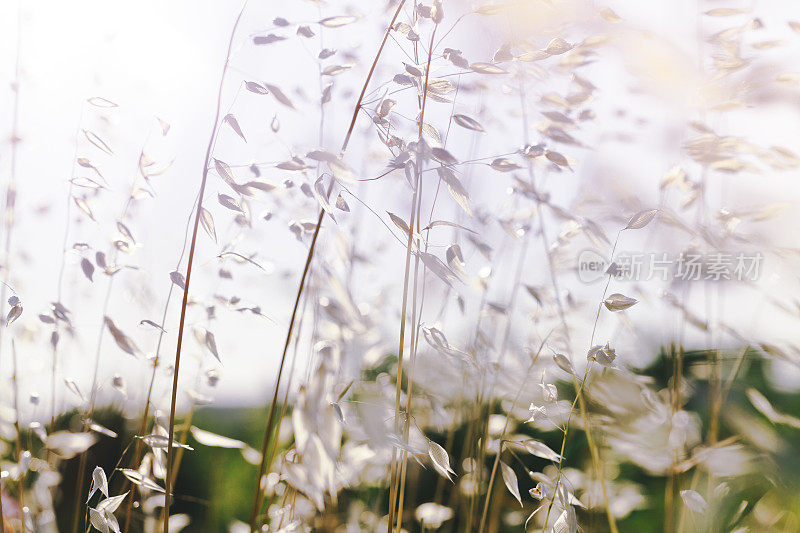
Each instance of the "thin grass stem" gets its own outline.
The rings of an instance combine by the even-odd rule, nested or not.
[[[222,94],[234,39],[239,24],[247,4],[245,0],[236,18],[231,31],[227,50],[219,85],[214,122],[203,162],[203,172],[197,200],[197,205],[189,251],[183,298],[181,306],[176,351],[173,374],[168,435],[164,506],[163,533],[169,533],[169,512],[172,482],[174,443],[175,415],[182,344],[193,262],[198,231],[212,150],[220,122],[220,114],[222,102]]]

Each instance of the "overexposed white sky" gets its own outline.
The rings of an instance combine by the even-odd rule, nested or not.
[[[76,155],[91,157],[111,185],[102,204],[95,207],[100,224],[91,224],[72,207],[68,243],[87,242],[107,249],[132,180],[142,145],[159,166],[174,160],[168,171],[152,180],[158,198],[138,203],[131,228],[141,245],[129,259],[141,269],[116,282],[108,314],[147,352],[154,350],[154,331],[136,326],[144,318],[158,322],[202,170],[203,157],[212,125],[219,77],[231,26],[241,4],[236,1],[146,1],[134,2],[7,2],[0,6],[0,124],[4,140],[9,137],[15,57],[19,35],[21,65],[17,215],[11,281],[26,309],[17,327],[23,392],[37,391],[48,406],[50,356],[47,346],[48,332],[35,319],[56,297],[69,182],[79,129],[94,130],[114,149],[115,157],[105,156],[80,139]],[[643,205],[658,203],[657,183],[679,156],[683,123],[696,117],[697,20],[710,27],[728,22],[699,17],[697,1],[613,1],[609,4],[626,21],[612,54],[586,69],[599,92],[591,134],[602,141],[602,150],[582,151],[577,179],[548,182],[554,196],[566,204],[587,186],[602,196],[635,196]],[[225,87],[223,111],[235,114],[249,140],[244,145],[228,127],[220,135],[215,156],[232,164],[277,160],[275,153],[304,152],[317,147],[317,40],[254,47],[247,36],[272,27],[271,20],[278,15],[297,23],[350,12],[371,21],[320,34],[324,45],[357,54],[361,63],[335,82],[334,105],[327,108],[322,147],[338,152],[357,90],[365,76],[382,25],[389,19],[382,2],[338,2],[322,9],[310,2],[250,3],[234,45],[231,80]],[[311,211],[286,199],[274,222],[259,225],[235,246],[238,253],[257,252],[260,263],[275,266],[272,275],[254,271],[253,266],[225,264],[239,277],[236,284],[216,278],[220,248],[201,234],[191,294],[210,302],[214,294],[239,297],[249,305],[259,305],[272,320],[221,310],[213,327],[223,364],[219,365],[190,337],[187,341],[188,364],[183,367],[185,383],[192,384],[198,371],[218,367],[223,378],[216,390],[201,389],[225,403],[261,403],[268,397],[288,319],[289,306],[306,251],[284,228],[291,218],[306,219]],[[69,251],[62,301],[72,311],[77,337],[62,344],[59,378],[74,379],[87,394],[108,279],[98,272],[91,284],[80,274],[80,254]],[[733,113],[711,126],[765,146],[782,145],[800,154],[800,112],[794,100]],[[800,187],[795,175],[719,182],[709,196],[720,205],[748,206],[797,199]],[[786,26],[786,19],[800,20],[800,5],[788,2],[739,2],[756,9],[765,24],[764,39],[784,39],[787,45],[770,52],[776,65],[796,65],[799,36]],[[794,320],[779,313],[765,315],[762,295],[737,290],[728,317],[764,338],[787,337]],[[495,23],[479,30],[469,19],[443,46],[461,48],[473,58],[487,61],[507,36],[505,24]],[[106,334],[100,367],[107,394],[110,375],[118,373],[127,378],[130,398],[141,398],[145,365],[120,351]],[[632,316],[651,347],[671,339],[679,329],[662,312]],[[240,90],[242,79],[277,84],[298,104],[295,112],[267,97]],[[791,228],[800,221],[795,205],[771,226],[773,236],[782,246],[794,246]],[[401,179],[393,192],[363,190],[377,209],[403,211]],[[780,265],[761,281],[765,290],[798,283],[788,265]],[[391,44],[376,78],[380,83],[400,71],[404,58]],[[400,260],[372,279],[364,280],[364,295],[374,294],[400,271]],[[163,355],[172,359],[180,291],[172,300]],[[216,226],[220,244],[235,237],[237,229],[221,214]],[[99,110],[84,103],[94,95],[119,103],[115,110]],[[5,142],[0,149],[0,180],[8,180],[10,147]],[[11,374],[7,334],[0,367],[3,381]],[[619,247],[628,250],[651,245],[636,235]],[[466,12],[468,2],[445,2],[448,12]],[[487,189],[484,201],[502,203],[503,192]],[[274,115],[281,121],[280,140],[268,129]],[[168,136],[161,136],[155,116],[172,125]],[[620,131],[634,137],[633,145],[612,140]],[[347,161],[355,167],[363,154],[356,145]],[[75,405],[80,400],[62,391],[61,405]],[[208,197],[217,214],[214,196],[225,189],[213,184]],[[388,297],[391,323],[400,302]],[[361,237],[378,236],[380,229],[367,228]],[[266,177],[279,184],[284,177],[267,171]],[[632,351],[640,345],[628,338],[622,344]],[[367,226],[376,226],[369,214],[360,213]],[[626,72],[633,68],[640,77],[636,84]],[[574,1],[573,5],[587,10],[592,3]],[[508,147],[483,146],[489,154]],[[541,273],[531,272],[531,283],[541,280]],[[576,293],[598,289],[576,286]],[[271,206],[262,204],[253,219]],[[168,380],[159,378],[162,393]]]

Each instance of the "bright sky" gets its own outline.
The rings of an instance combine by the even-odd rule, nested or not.
[[[133,230],[142,245],[131,260],[144,268],[117,285],[110,301],[110,315],[149,352],[152,348],[153,332],[135,327],[141,318],[158,321],[202,168],[202,161],[213,118],[218,80],[231,26],[240,5],[237,1],[198,1],[80,2],[46,1],[31,3],[17,1],[0,6],[0,126],[3,138],[8,138],[13,99],[7,82],[13,79],[19,20],[21,69],[18,205],[11,282],[24,302],[31,342],[20,342],[22,390],[38,392],[47,406],[50,360],[46,332],[33,319],[55,299],[68,186],[78,128],[89,129],[101,135],[115,151],[115,158],[100,156],[81,140],[77,153],[99,160],[112,190],[107,204],[95,206],[103,224],[77,223],[73,205],[69,242],[101,243],[113,238],[113,221],[121,211],[142,145],[159,165],[175,159],[167,173],[154,179],[158,199],[141,203]],[[618,55],[589,69],[601,93],[594,133],[603,136],[603,117],[614,117],[620,108],[630,117],[647,117],[649,125],[626,130],[637,137],[638,148],[613,142],[583,157],[595,169],[581,176],[595,188],[641,189],[642,201],[658,202],[656,184],[680,150],[675,125],[692,116],[694,92],[683,80],[693,77],[697,14],[696,1],[615,1],[611,7],[629,23],[617,48]],[[276,262],[276,273],[266,277],[239,264],[231,267],[252,283],[240,297],[250,305],[260,305],[275,322],[248,315],[222,312],[216,326],[223,380],[214,394],[221,402],[258,403],[267,399],[287,321],[286,304],[295,288],[304,250],[280,226],[263,226],[241,243],[241,251],[257,251],[263,263]],[[276,12],[274,2],[248,6],[235,48],[233,76],[276,83],[301,101],[297,88],[314,98],[318,85],[314,55],[318,42],[303,48],[252,47],[244,36],[267,29],[276,15],[296,21],[319,19],[317,8],[305,1]],[[280,118],[282,137],[298,144],[298,154],[315,146],[317,117],[308,105],[293,112],[248,93],[241,94],[235,82],[226,86],[224,101],[252,137],[244,147],[228,129],[220,137],[217,156],[231,162],[263,161],[263,153],[274,154],[276,143],[267,130],[274,114]],[[108,278],[98,273],[92,285],[80,274],[79,255],[69,251],[62,302],[72,308],[77,337],[63,346],[59,378],[74,378],[85,394],[88,389]],[[715,126],[767,146],[780,144],[800,154],[797,102],[787,102],[778,107],[738,112]],[[785,176],[765,182],[733,180],[713,193],[721,203],[759,203],[799,197],[800,183]],[[729,301],[732,319],[764,337],[785,336],[795,322],[782,314],[762,316],[763,301],[751,293],[733,293],[745,302]],[[800,6],[784,2],[765,11],[765,38],[786,39],[790,45],[774,51],[775,64],[796,64],[798,37],[785,24],[786,18],[800,19]],[[100,363],[104,384],[115,372],[128,378],[132,398],[142,396],[144,365],[119,351],[107,335],[103,344],[110,355]],[[230,287],[216,278],[218,249],[205,237],[198,252],[200,269],[191,294],[232,296]],[[336,96],[348,105],[330,108],[323,145],[336,153],[354,96],[344,88]],[[494,26],[484,33],[485,39],[460,40],[459,46],[477,56],[490,56],[503,39],[503,29]],[[669,340],[676,328],[662,324],[663,313],[636,318],[638,327],[652,335],[651,344]],[[624,66],[641,68],[654,82],[649,97],[629,97],[630,79],[622,75]],[[188,385],[196,379],[197,372],[218,366],[192,339],[187,354],[203,355],[185,367]],[[382,2],[337,3],[343,14],[349,8],[377,22],[386,18]],[[800,222],[795,206],[773,226],[773,236],[785,246],[795,245],[787,229]],[[371,35],[342,31],[322,37],[341,50],[356,42],[375,43]],[[120,109],[103,114],[83,103],[90,96],[101,96],[120,104]],[[784,265],[762,281],[766,288],[781,287],[792,265]],[[554,186],[556,197],[570,198],[586,181]],[[8,179],[10,147],[4,142],[0,154],[0,179]],[[384,80],[401,67],[399,53],[387,52],[391,68],[380,73]],[[11,375],[7,335],[0,365],[4,381]],[[351,89],[363,81],[365,66],[360,65],[345,85]],[[219,239],[234,237],[236,228],[218,222]],[[168,137],[161,139],[155,116],[172,125]],[[172,306],[166,328],[173,334],[179,308]],[[357,50],[364,64],[375,46]],[[445,3],[454,12],[465,10],[465,2]],[[375,201],[392,210],[392,198],[378,197]],[[62,404],[78,404],[78,399],[63,393]],[[788,381],[798,377],[787,371],[777,373]],[[170,336],[165,355],[173,357]],[[646,244],[634,240],[627,249]],[[385,273],[394,276],[396,264]]]

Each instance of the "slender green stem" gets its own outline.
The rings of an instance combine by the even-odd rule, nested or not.
[[[314,254],[317,240],[325,212],[321,210],[319,214],[295,300],[294,306],[288,329],[274,389],[273,399],[270,405],[268,420],[262,445],[262,456],[259,468],[254,494],[254,500],[250,518],[250,531],[255,531],[258,515],[261,505],[261,481],[272,458],[268,456],[270,439],[274,433],[279,433],[281,419],[277,421],[278,431],[273,431],[273,427],[277,403],[277,397],[284,365],[296,318],[298,306],[304,290],[306,280]],[[340,153],[345,154],[366,91],[388,38],[390,32],[406,0],[401,0],[387,29],[358,98],[349,127],[346,133]],[[328,195],[334,183],[330,183]]]
[[[157,370],[161,355],[161,348],[164,337],[166,333],[165,327],[170,304],[175,287],[175,284],[170,281],[167,297],[163,308],[162,317],[160,322],[159,335],[155,352],[155,356],[152,363],[152,369],[141,418],[137,435],[145,435],[147,430],[152,394]],[[178,270],[185,254],[188,241],[189,230],[192,219],[193,210],[187,218],[186,228],[184,232],[185,237],[175,270]],[[131,463],[132,468],[138,468],[143,448],[143,444],[141,439],[135,439],[136,443],[134,454]],[[128,533],[129,530],[134,498],[132,492],[131,497],[127,499],[127,503],[125,515],[125,526],[123,532]],[[129,482],[126,477],[126,484],[130,483],[130,485],[133,489],[134,484]]]
[[[17,43],[14,80],[12,87],[14,95],[12,110],[10,171],[6,189],[3,217],[0,223],[0,228],[5,231],[4,237],[2,275],[0,279],[0,319],[6,316],[5,309],[9,275],[10,273],[12,236],[15,216],[16,194],[16,182],[18,147],[20,141],[19,134],[19,108],[21,44],[22,28],[21,3],[18,8],[17,35]],[[4,328],[0,326],[0,354],[2,354]]]
[[[245,0],[234,23],[230,36],[219,85],[215,117],[204,160],[202,177],[197,202],[197,206],[188,256],[183,298],[181,308],[173,376],[168,435],[163,528],[163,533],[169,533],[169,512],[172,484],[173,467],[175,416],[182,344],[194,256],[198,230],[202,209],[205,188],[206,186],[212,149],[219,125],[223,89],[236,31],[248,1]]]
[[[552,332],[551,331],[542,341],[528,368],[517,392],[511,407],[507,413],[504,428],[500,437],[500,447],[496,455],[490,475],[483,509],[479,529],[479,533],[483,532],[485,527],[493,486],[503,449],[503,444],[509,428],[511,415],[514,411],[531,372]]]
[[[737,358],[734,368],[728,378],[721,392],[720,403],[724,404],[726,401],[731,389],[739,374],[746,358],[747,352],[751,346],[747,345],[742,348],[741,352]]]
[[[557,476],[552,497],[548,506],[545,520],[544,529],[546,529],[551,511],[557,494],[562,474],[565,447],[572,415],[577,404],[579,405],[588,445],[592,459],[593,465],[597,473],[601,486],[607,519],[612,533],[618,533],[616,521],[611,512],[606,483],[604,478],[603,469],[598,450],[592,434],[588,412],[583,396],[583,391],[586,385],[591,362],[590,360],[586,366],[583,378],[579,383],[574,374],[571,375],[576,396],[572,403],[565,428],[562,442]],[[594,322],[590,342],[591,347],[594,343],[594,339],[600,314],[611,279],[609,274],[600,300]],[[611,256],[612,261],[622,230],[619,230],[612,247]]]
[[[13,395],[15,418],[14,424],[16,436],[16,451],[15,458],[18,464],[22,457],[22,441],[20,425],[19,385],[18,384],[18,361],[15,341],[12,338],[11,347],[12,345],[13,381]],[[24,508],[24,487],[25,473],[20,474],[18,489],[19,493],[18,497],[21,508]]]
[[[401,312],[397,370],[396,375],[395,420],[395,433],[400,434],[400,399],[402,391],[402,383],[404,351],[405,332],[411,255],[413,240],[417,198],[419,192],[419,182],[416,180],[411,205],[411,210],[405,263],[402,306]],[[387,532],[391,533],[393,526],[395,509],[397,498],[398,471],[397,458],[397,450],[394,449],[391,470],[391,478],[389,512],[387,524]]]
[[[559,455],[559,460],[556,480],[553,491],[553,494],[547,509],[543,530],[547,530],[547,526],[549,518],[556,496],[558,487],[561,480],[565,447],[572,416],[581,393],[577,393],[571,405],[567,421],[564,427],[564,437],[561,444]],[[588,372],[588,364],[581,384],[581,388],[585,382]]]
[[[415,191],[409,227],[409,236],[406,260],[406,277],[404,281],[404,290],[403,307],[401,315],[401,328],[400,345],[398,353],[398,373],[397,378],[398,392],[402,382],[403,333],[404,334],[406,310],[406,293],[408,289],[409,262],[416,218],[417,231],[419,231],[419,222],[422,197],[421,162],[416,160],[415,171]],[[404,442],[408,443],[413,392],[413,370],[415,359],[417,335],[416,306],[419,263],[419,254],[415,258],[413,299],[412,310],[412,326],[416,329],[412,332],[411,347],[411,357],[408,374],[407,397],[406,409],[403,434]],[[433,43],[438,26],[437,22],[432,30],[426,67],[425,82],[419,121],[418,140],[422,141],[422,134],[427,96]],[[404,449],[401,454],[397,519],[396,533],[401,532],[406,475],[407,453]],[[396,421],[399,414],[399,403],[396,404]],[[400,397],[398,393],[395,400],[399,402]]]
[[[5,230],[4,255],[4,262],[0,284],[0,319],[5,317],[6,292],[9,273],[12,229],[14,218],[14,207],[16,199],[16,191],[15,187],[18,132],[19,86],[21,26],[21,7],[18,16],[18,27],[15,78],[13,85],[14,98],[12,124],[11,149],[11,170],[6,191],[2,225]],[[0,531],[5,531],[5,521],[2,503],[2,485],[0,481]],[[17,439],[17,454],[20,454],[19,435],[19,411],[15,399]],[[2,350],[2,338],[5,327],[0,324],[0,354]],[[12,350],[14,354],[15,375],[14,384],[16,390],[16,359],[12,338]],[[22,497],[22,489],[19,496]]]
[[[313,256],[311,252],[315,247],[325,211],[320,211],[317,223],[300,281],[300,285],[294,305],[279,367],[270,407],[264,438],[262,444],[262,459],[260,463],[250,520],[251,531],[256,531],[256,525],[261,505],[261,481],[265,474],[267,466],[271,464],[277,446],[271,448],[272,452],[268,454],[269,444],[273,437],[273,426],[277,409],[280,386],[280,382],[285,364],[289,346],[291,342],[293,330],[302,293],[302,289],[305,285]],[[277,431],[273,438],[278,438]]]

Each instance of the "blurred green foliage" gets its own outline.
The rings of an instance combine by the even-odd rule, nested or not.
[[[207,447],[189,439],[194,451],[184,453],[176,486],[173,514],[187,513],[192,523],[183,531],[208,533],[226,531],[234,520],[247,521],[251,507],[257,467],[244,460],[240,450]],[[750,349],[722,408],[719,441],[731,437],[748,440],[726,422],[741,412],[764,419],[747,400],[746,389],[756,388],[781,412],[800,418],[800,394],[777,391],[765,376],[765,363],[757,351]],[[755,475],[741,476],[730,481],[731,490],[736,495],[730,502],[746,500],[750,503],[744,513],[745,517],[768,490],[773,489],[786,509],[796,513],[800,506],[800,459],[789,446],[780,448],[766,463],[775,465]],[[264,429],[265,410],[261,408],[231,408],[201,407],[193,413],[192,426],[246,442],[259,450]],[[623,464],[619,469],[618,478],[640,484],[647,499],[647,508],[635,511],[619,522],[620,531],[652,532],[663,531],[666,478],[651,475],[635,465]],[[411,531],[420,531],[412,516],[417,504],[432,500],[438,491],[446,491],[439,501],[446,504],[452,485],[430,469],[409,461],[409,485],[405,508],[409,516],[403,523]],[[709,426],[708,389],[703,368],[708,365],[709,351],[688,351],[683,356],[683,374],[692,381],[693,392],[684,407],[701,417],[704,436]],[[334,513],[337,520],[318,520],[318,530],[327,531],[330,523],[345,522],[348,503],[357,498],[368,509],[385,512],[387,494],[375,486],[342,491]],[[62,468],[63,479],[57,505],[59,530],[70,531],[78,462],[74,459],[66,462]],[[111,473],[123,451],[120,439],[103,438],[89,452],[89,473],[97,464]],[[673,369],[669,350],[664,350],[652,365],[639,374],[652,377],[659,388],[669,387]],[[588,464],[589,455],[583,432],[570,432],[565,453],[570,465]],[[500,483],[496,483],[493,509],[519,511],[518,506]],[[592,532],[606,532],[607,526],[602,513],[579,511],[579,522],[589,526]],[[535,484],[519,464],[514,464],[528,515],[534,507],[527,493]],[[123,432],[123,420],[118,412],[107,409],[97,412],[96,419],[114,431]],[[784,425],[773,425],[764,420],[786,442],[800,441],[800,430]],[[529,434],[557,450],[561,442],[561,433],[553,432],[544,435],[527,430]],[[465,513],[458,513],[443,525],[442,531],[465,531]],[[525,469],[540,472],[549,462],[532,456],[525,456]],[[521,523],[507,524],[498,518],[491,522],[497,532],[521,531]],[[79,421],[75,412],[59,417],[58,428],[74,427]],[[112,490],[122,491],[123,477],[117,472],[112,479]],[[733,355],[722,364],[724,378],[734,367]],[[454,442],[461,443],[466,436],[466,427],[455,429]],[[430,434],[429,438],[445,445],[447,434]],[[731,518],[738,509],[729,504],[721,513]],[[721,519],[718,532],[733,529]],[[453,453],[451,463],[458,466],[463,458]],[[488,456],[486,466],[490,469],[493,456]],[[142,526],[134,520],[134,532]],[[570,388],[560,386],[565,396]],[[688,480],[693,473],[681,474]],[[123,442],[130,442],[130,433]]]

